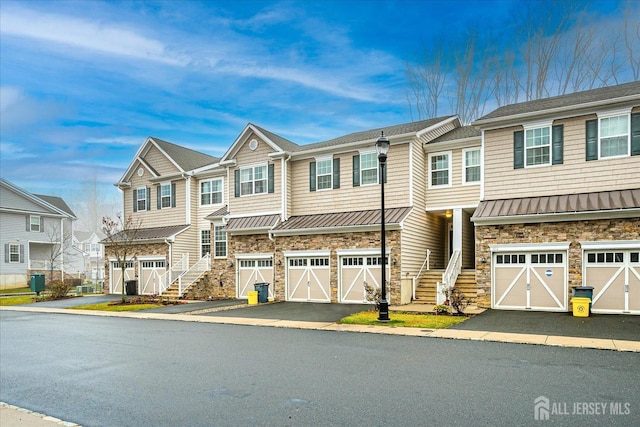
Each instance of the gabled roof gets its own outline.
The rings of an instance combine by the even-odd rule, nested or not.
[[[640,189],[629,189],[586,193],[507,199],[489,200],[481,201],[476,210],[471,220],[477,224],[511,223],[575,220],[575,214],[598,214],[608,216],[624,216],[631,215],[637,217],[640,213]]]
[[[60,210],[63,211],[73,218],[77,218],[73,212],[63,199],[59,197],[53,196],[33,194],[37,197],[41,199],[54,206]]]
[[[546,112],[560,112],[575,107],[595,107],[601,105],[612,104],[629,100],[640,100],[640,81],[635,81],[629,83],[568,94],[547,98],[502,106],[472,123],[474,125],[482,125],[513,117],[527,116],[534,113],[538,114]]]
[[[468,125],[456,128],[438,137],[429,142],[429,144],[434,143],[443,142],[447,142],[457,140],[472,138],[481,138],[481,133],[478,129],[473,126]]]
[[[284,151],[292,151],[296,150],[299,146],[295,143],[288,140],[265,129],[256,125],[252,125],[270,139],[274,143]]]

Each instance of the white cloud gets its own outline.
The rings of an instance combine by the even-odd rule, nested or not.
[[[167,51],[167,47],[162,42],[144,36],[128,29],[105,23],[55,14],[42,13],[18,8],[5,8],[0,18],[0,33],[6,36],[16,36],[23,37],[111,54],[131,57],[175,65],[183,65],[187,62],[174,53]]]

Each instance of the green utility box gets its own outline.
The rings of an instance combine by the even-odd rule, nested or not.
[[[39,273],[35,273],[30,276],[30,288],[32,292],[37,292],[35,293],[39,296],[41,291],[42,293],[45,289],[45,278],[44,274]]]

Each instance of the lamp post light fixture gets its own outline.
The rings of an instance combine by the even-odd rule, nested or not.
[[[382,130],[380,138],[376,142],[376,151],[378,155],[378,159],[380,166],[379,178],[381,186],[381,299],[379,303],[379,314],[378,321],[383,322],[389,322],[390,320],[388,310],[389,305],[386,296],[386,256],[385,221],[384,188],[385,169],[386,165],[387,155],[390,145],[389,139],[384,136],[384,132]]]

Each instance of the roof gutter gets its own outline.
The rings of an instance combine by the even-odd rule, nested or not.
[[[640,216],[640,208],[625,209],[607,210],[583,212],[569,212],[553,213],[533,214],[504,216],[484,217],[472,217],[471,220],[476,226],[491,225],[503,225],[512,224],[535,223],[561,222],[585,220],[613,219],[626,218],[636,218]]]
[[[380,231],[380,224],[371,224],[369,225],[343,226],[341,227],[321,227],[297,229],[274,230],[271,232],[275,237],[282,236],[309,235],[322,234],[352,233],[357,232]],[[402,224],[398,223],[393,224],[386,224],[385,227],[387,231],[403,230]]]

